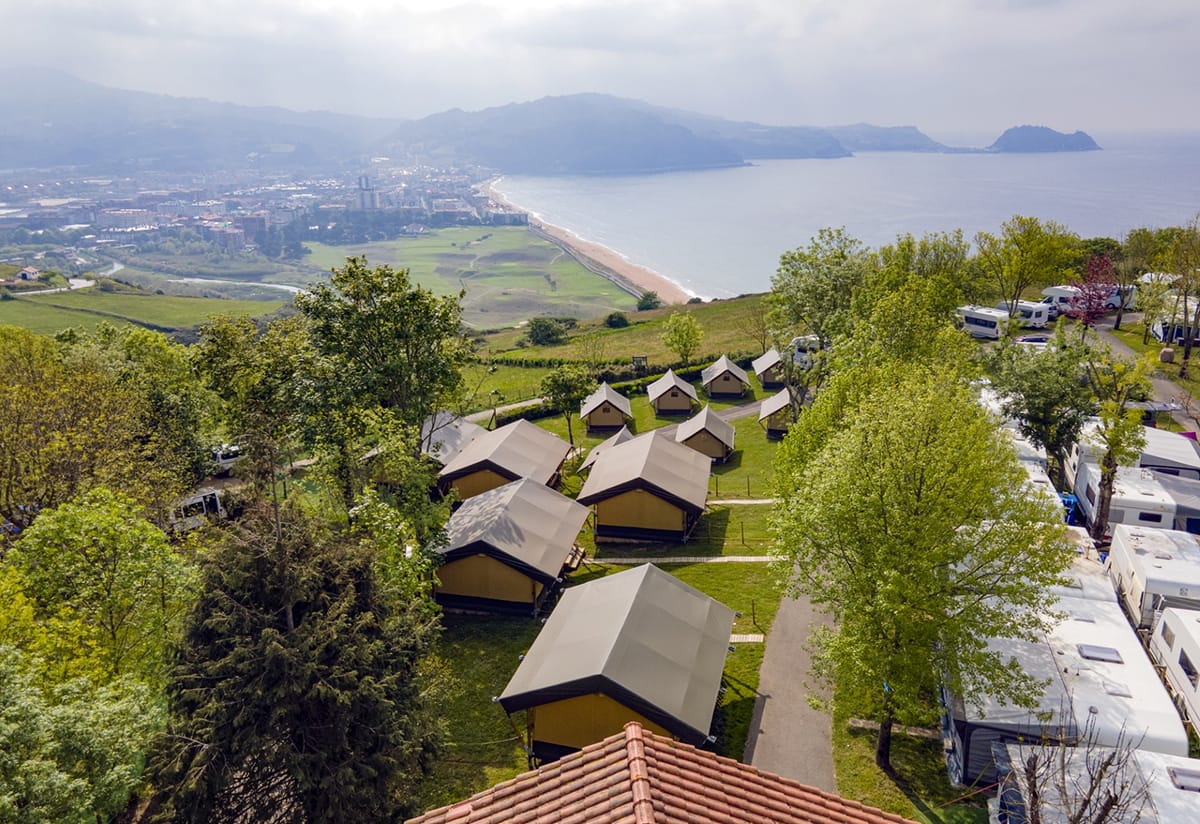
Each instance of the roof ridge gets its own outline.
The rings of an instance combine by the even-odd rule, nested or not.
[[[639,722],[631,721],[624,725],[626,744],[626,760],[632,797],[632,811],[634,824],[654,824],[655,820],[648,766],[643,738],[643,730]]]

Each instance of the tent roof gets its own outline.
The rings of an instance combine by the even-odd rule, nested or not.
[[[620,430],[612,436],[602,442],[591,449],[579,467],[579,471],[581,472],[590,468],[604,451],[612,447],[631,440],[636,436],[629,430],[627,426],[622,426]]]
[[[422,424],[420,432],[422,453],[435,459],[444,466],[460,453],[463,448],[486,430],[480,426],[448,411],[439,411],[427,418]]]
[[[528,477],[546,485],[553,479],[571,448],[567,442],[522,418],[498,429],[484,432],[469,443],[439,473],[439,478],[448,479],[471,473],[485,467],[491,467],[514,478]]]
[[[697,743],[706,738],[719,690],[734,617],[732,610],[649,563],[645,565],[567,589],[498,700],[507,713],[593,692],[603,692],[690,742]]]
[[[633,417],[629,399],[622,395],[604,382],[590,395],[581,402],[580,417],[586,416],[606,402],[618,409],[624,416],[629,418]]]
[[[764,400],[760,407],[760,412],[758,419],[760,422],[789,407],[791,402],[790,390],[787,388],[786,388]]]
[[[721,355],[714,363],[701,371],[702,384],[706,386],[727,371],[745,385],[750,385],[746,372],[738,366],[725,355]]]
[[[676,375],[673,370],[669,369],[664,375],[647,386],[647,390],[650,401],[652,402],[672,388],[677,388],[684,392],[694,400],[698,400],[698,395],[694,387],[689,383]]]
[[[734,425],[720,418],[710,405],[705,405],[703,409],[696,415],[678,425],[676,432],[675,439],[678,443],[683,443],[701,431],[707,431],[717,440],[731,449],[734,447],[735,431]]]
[[[546,583],[557,578],[588,515],[588,509],[549,487],[526,477],[468,499],[451,517],[446,527],[447,545],[436,549],[449,560],[476,554],[480,551],[525,570]]]
[[[762,355],[752,361],[751,366],[756,375],[760,376],[767,370],[783,362],[779,352],[775,347],[771,347]]]
[[[696,512],[703,510],[707,499],[708,482],[711,471],[711,460],[693,449],[676,443],[668,437],[651,431],[605,450],[596,460],[577,498],[579,503],[588,505],[633,488],[649,488],[687,509]]]

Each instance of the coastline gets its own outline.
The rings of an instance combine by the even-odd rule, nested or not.
[[[591,272],[609,280],[625,291],[639,297],[645,292],[654,291],[665,304],[684,304],[693,296],[677,283],[649,268],[629,261],[618,252],[602,244],[587,240],[564,228],[539,219],[531,214],[529,218],[529,227],[536,234],[559,247]],[[481,190],[492,200],[513,209],[525,211],[511,202],[492,185],[500,178],[494,178],[480,185]]]

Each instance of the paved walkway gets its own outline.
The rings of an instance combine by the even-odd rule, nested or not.
[[[662,557],[646,555],[647,556],[615,557],[601,557],[590,559],[594,563],[600,563],[626,565],[638,565],[648,562],[663,564],[718,563],[763,563],[777,560],[776,556],[767,555],[745,556],[674,556]]]
[[[1140,357],[1133,349],[1112,334],[1112,329],[1115,316],[1107,316],[1099,321],[1094,330],[1098,338],[1111,347],[1114,354],[1130,358]],[[1187,392],[1165,376],[1151,377],[1153,399],[1164,403],[1177,402],[1186,409],[1186,405],[1182,401]],[[1200,421],[1185,411],[1171,411],[1172,416],[1184,429],[1200,432]],[[1136,328],[1141,316],[1136,313],[1125,313],[1122,319],[1123,328]],[[1160,371],[1174,369],[1174,374],[1178,374],[1178,364],[1161,364]]]
[[[770,498],[762,499],[731,499],[709,500],[707,503],[711,505],[768,505],[776,503],[778,499]]]

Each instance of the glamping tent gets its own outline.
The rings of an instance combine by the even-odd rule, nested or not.
[[[553,595],[564,572],[577,567],[583,553],[574,543],[589,513],[586,507],[527,477],[471,497],[453,514],[446,526],[447,543],[436,550],[444,560],[437,573],[436,599],[444,605],[502,611],[537,612]]]
[[[772,347],[765,353],[751,362],[752,369],[759,380],[764,389],[778,388],[784,386],[785,382],[782,357],[776,348]]]
[[[591,449],[578,468],[578,472],[581,473],[588,471],[598,458],[602,454],[611,447],[621,444],[633,439],[635,436],[627,427],[623,426],[619,431],[607,439]]]
[[[727,356],[723,355],[714,363],[702,370],[701,376],[702,384],[710,397],[742,397],[750,384],[746,372],[735,364]]]
[[[764,400],[761,405],[757,422],[765,428],[768,439],[778,440],[785,436],[792,421],[791,398],[790,389],[784,388],[779,392]]]
[[[662,435],[650,432],[607,449],[597,458],[577,498],[578,503],[594,508],[594,527],[597,540],[614,539],[667,541],[685,541],[705,508],[711,463],[709,458]]]
[[[554,486],[558,481],[560,469],[571,448],[567,442],[523,419],[519,420],[498,429],[484,432],[466,445],[439,473],[439,485],[444,492],[455,491],[463,500],[520,478],[530,478],[547,486]]]
[[[483,427],[447,411],[439,411],[422,422],[420,433],[422,453],[444,466],[456,457],[467,444],[486,431]]]
[[[498,700],[507,714],[525,709],[528,745],[537,759],[552,760],[620,731],[631,720],[654,732],[695,745],[707,738],[719,690],[734,617],[732,610],[649,563],[626,571],[567,589]]]
[[[951,780],[956,784],[991,783],[997,775],[991,745],[1045,737],[1073,746],[1090,723],[1097,745],[1116,746],[1118,739],[1140,741],[1140,749],[1184,756],[1188,753],[1187,737],[1175,708],[1119,604],[1113,600],[1059,596],[1056,609],[1062,616],[1041,640],[1032,642],[1008,638],[989,638],[988,647],[1006,660],[1014,659],[1025,673],[1048,684],[1031,709],[1005,705],[985,694],[965,701],[943,689],[941,697],[944,709],[942,722],[947,764]]]
[[[612,429],[619,429],[634,418],[629,400],[604,382],[590,395],[581,402],[580,416],[589,431]]]
[[[706,405],[696,416],[682,423],[677,427],[675,440],[707,456],[714,461],[723,463],[734,451],[735,428],[732,424],[720,418],[711,406]]]
[[[691,384],[678,377],[673,370],[669,369],[664,375],[646,387],[651,405],[658,414],[690,414],[694,404],[698,403],[698,396]]]

